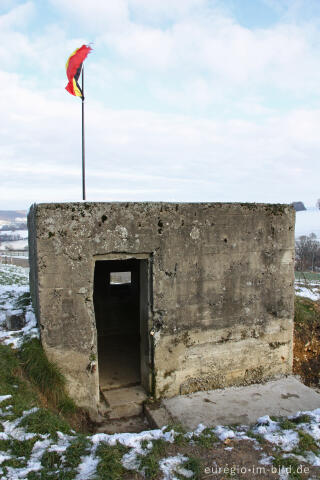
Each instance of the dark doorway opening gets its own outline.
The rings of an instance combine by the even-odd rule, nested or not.
[[[147,320],[144,318],[148,301],[147,287],[147,260],[128,259],[130,260],[99,260],[95,262],[94,283],[94,291],[93,295],[97,332],[99,377],[100,389],[104,391],[140,384],[142,380],[141,375],[141,351],[141,335],[145,328]]]

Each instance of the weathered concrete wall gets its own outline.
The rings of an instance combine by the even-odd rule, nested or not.
[[[61,366],[67,376],[71,395],[82,405],[93,408],[98,400],[98,372],[88,373],[89,354],[97,354],[95,319],[92,298],[95,261],[106,256],[117,259],[117,254],[127,254],[128,258],[149,257],[152,264],[152,300],[149,305],[150,357],[150,387],[157,396],[171,396],[196,390],[251,383],[291,371],[292,366],[294,233],[294,211],[292,207],[280,205],[244,204],[96,203],[36,204],[29,213],[29,239],[34,234],[30,253],[31,277],[34,282],[34,297],[38,299],[38,316],[43,344],[49,356]]]

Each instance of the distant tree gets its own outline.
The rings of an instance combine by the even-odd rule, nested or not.
[[[1,235],[0,233],[0,240],[3,241],[17,241],[22,239],[20,235],[18,234],[5,234]]]
[[[302,211],[306,210],[306,208],[303,202],[301,201],[295,201],[297,202],[293,202],[290,204],[294,207],[295,211]]]
[[[320,210],[320,199],[318,199],[316,203],[316,207]]]
[[[296,243],[296,266],[297,270],[301,271],[310,270],[314,271],[316,267],[320,267],[320,243],[317,239],[316,234],[312,233],[308,236],[300,236]]]

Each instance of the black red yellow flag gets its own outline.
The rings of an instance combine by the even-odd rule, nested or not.
[[[67,61],[66,65],[66,69],[67,77],[69,82],[65,89],[71,94],[83,98],[83,93],[78,83],[78,81],[81,71],[83,62],[92,49],[90,46],[83,45],[74,51],[70,56]]]

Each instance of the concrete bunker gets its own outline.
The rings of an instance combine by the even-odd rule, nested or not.
[[[262,381],[292,372],[292,353],[294,290],[294,209],[287,205],[225,203],[139,203],[73,203],[32,205],[28,217],[29,235],[31,292],[40,329],[42,344],[49,358],[57,363],[65,375],[69,392],[78,404],[95,412],[98,407],[101,392],[116,392],[120,388],[141,388],[147,394],[160,398],[235,385],[244,385]]]

